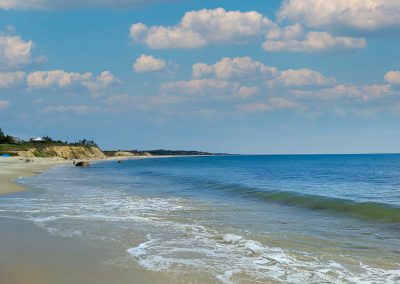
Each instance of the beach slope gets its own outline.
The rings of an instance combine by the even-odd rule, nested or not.
[[[60,159],[54,158],[35,158],[27,160],[27,159],[19,157],[10,157],[8,158],[0,158],[0,195],[5,194],[26,190],[24,187],[19,185],[14,182],[17,178],[25,176],[32,176],[46,170],[50,167],[55,165],[64,164],[71,161],[65,161]]]

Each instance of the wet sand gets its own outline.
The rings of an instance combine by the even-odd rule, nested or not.
[[[12,157],[8,158],[0,158],[0,195],[5,194],[22,191],[27,189],[15,183],[14,180],[20,177],[25,176],[32,176],[44,171],[53,166],[61,164],[71,163],[73,162],[57,159],[44,159],[38,158],[30,159],[29,158],[30,162],[26,163],[26,158],[16,157]]]
[[[149,272],[131,265],[126,266],[126,260],[122,261],[121,256],[125,254],[124,248],[106,243],[102,243],[98,241],[84,241],[71,238],[58,237],[49,235],[45,230],[39,228],[29,221],[18,220],[14,219],[0,218],[0,283],[15,284],[56,284],[83,283],[87,284],[94,283],[102,284],[117,283],[165,283],[169,281],[162,276],[153,272]]]
[[[161,273],[147,271],[135,264],[126,251],[126,247],[113,243],[94,240],[85,240],[51,235],[45,230],[36,226],[33,222],[19,219],[6,218],[0,217],[0,284],[64,284],[75,283],[79,284],[140,283],[172,283]],[[67,164],[73,164],[71,160],[32,158],[28,164],[25,158],[13,157],[11,158],[0,158],[0,198],[12,195],[17,196],[28,189],[14,182],[20,177],[37,175],[53,166]],[[114,157],[106,160],[139,159],[144,157]],[[138,244],[143,241],[138,239]],[[91,163],[99,161],[91,160]]]

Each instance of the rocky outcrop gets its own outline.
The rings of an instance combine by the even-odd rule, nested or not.
[[[74,159],[102,159],[106,157],[102,151],[98,147],[90,146],[37,146],[39,147],[32,148],[26,151],[17,151],[18,155],[23,157],[30,158],[34,157],[51,158]]]
[[[75,166],[80,167],[86,168],[90,167],[90,166],[89,162],[85,161],[82,161],[77,163],[76,162]]]

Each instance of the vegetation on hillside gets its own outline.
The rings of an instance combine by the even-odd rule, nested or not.
[[[51,155],[51,153],[48,153],[48,150],[43,150],[47,147],[52,146],[82,146],[90,148],[91,147],[98,147],[94,141],[85,139],[80,140],[76,142],[71,143],[67,141],[55,140],[48,136],[44,137],[42,142],[25,141],[21,139],[9,135],[5,135],[0,127],[0,155],[6,153],[14,155],[19,151],[27,151],[35,148],[35,156],[41,157],[45,157]]]
[[[7,135],[4,134],[1,128],[0,129],[0,144],[13,144],[15,141],[14,137]]]
[[[51,146],[76,146],[85,147],[89,150],[99,146],[94,141],[85,139],[70,143],[69,141],[53,140],[50,136],[43,137],[41,142],[24,141],[18,138],[9,135],[5,135],[0,127],[0,155],[5,153],[17,156],[19,151],[27,151],[31,150],[36,157],[52,157],[58,155],[51,148]],[[212,155],[219,155],[211,153],[198,151],[170,150],[159,149],[157,150],[150,150],[144,151],[132,150],[122,151],[124,152],[128,152],[136,156],[173,156],[177,155],[182,156],[187,156],[191,155],[195,156]],[[104,154],[109,157],[114,157],[118,151],[103,151]]]
[[[45,141],[39,143],[44,144],[47,146],[52,145],[73,146],[75,145],[80,146],[93,146],[98,147],[98,145],[92,140],[83,139],[76,142],[71,143],[67,141],[55,140],[48,136],[44,137],[41,138]],[[24,141],[16,137],[13,137],[9,135],[5,135],[0,127],[0,144],[12,144],[24,146],[23,145],[29,146],[32,145],[38,145],[38,142]]]

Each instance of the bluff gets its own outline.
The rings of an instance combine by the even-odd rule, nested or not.
[[[19,156],[29,158],[34,157],[51,158],[55,157],[65,159],[101,159],[106,157],[102,151],[98,147],[92,146],[42,146],[38,147],[34,147],[27,150],[16,151],[15,153]]]

